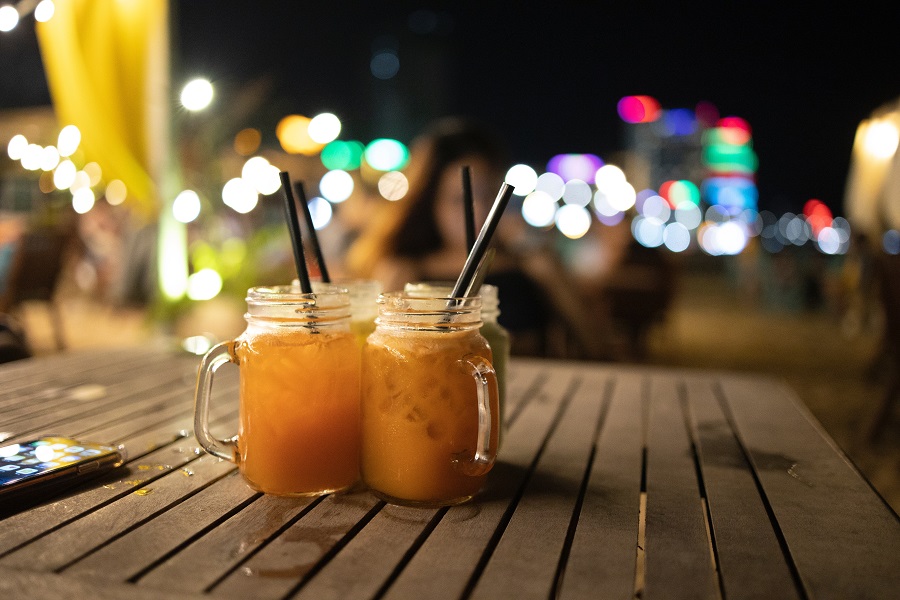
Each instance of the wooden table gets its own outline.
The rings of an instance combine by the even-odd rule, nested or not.
[[[0,598],[417,598],[779,598],[897,598],[900,594],[900,521],[784,385],[765,377],[599,364],[514,359],[510,367],[508,433],[487,489],[476,502],[448,509],[412,509],[386,505],[365,491],[306,500],[271,497],[250,491],[232,465],[200,452],[190,432],[197,357],[160,351],[115,350],[72,353],[0,366],[0,431],[16,432],[15,440],[50,432],[125,444],[131,457],[125,469],[56,500],[0,520]],[[213,432],[225,435],[235,428],[237,370],[226,366],[217,376]]]

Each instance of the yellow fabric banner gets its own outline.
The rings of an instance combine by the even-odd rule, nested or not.
[[[60,126],[75,124],[82,133],[82,147],[86,160],[95,161],[101,166],[105,180],[120,179],[126,184],[130,205],[147,219],[156,217],[162,203],[158,186],[163,174],[168,138],[168,0],[66,0],[57,3],[53,19],[37,25],[38,38],[49,87]]]

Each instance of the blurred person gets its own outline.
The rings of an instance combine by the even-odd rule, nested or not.
[[[436,121],[411,144],[411,156],[408,170],[409,192],[401,201],[383,204],[350,248],[347,257],[347,266],[353,276],[379,279],[386,290],[399,290],[408,282],[454,282],[461,272],[469,251],[466,240],[463,202],[462,167],[470,167],[476,218],[476,231],[480,229],[503,180],[507,163],[506,150],[497,137],[481,124],[464,118],[451,117]],[[606,358],[602,336],[577,296],[562,264],[554,250],[524,233],[524,224],[508,213],[501,221],[492,241],[496,253],[485,281],[498,286],[500,299],[500,323],[511,332],[513,354],[547,355],[552,331],[562,329],[571,341],[570,347],[557,350],[558,354],[588,358]]]

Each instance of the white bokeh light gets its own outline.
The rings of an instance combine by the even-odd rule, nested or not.
[[[192,190],[183,190],[174,200],[172,206],[172,212],[175,219],[182,223],[189,223],[195,220],[199,216],[201,209],[201,203],[198,194]]]
[[[555,173],[551,172],[546,172],[538,177],[535,187],[535,191],[545,192],[553,201],[561,199],[566,185],[562,177]]]
[[[687,229],[692,230],[696,229],[702,221],[702,213],[698,206],[692,202],[683,200],[676,206],[675,215],[675,221],[684,225]]]
[[[222,277],[213,269],[206,268],[189,275],[187,285],[187,295],[189,299],[196,301],[209,300],[217,296],[220,292],[222,288]]]
[[[75,180],[77,169],[73,162],[67,159],[60,162],[54,171],[53,181],[55,186],[58,189],[62,190],[69,189]]]
[[[569,204],[561,207],[557,210],[555,220],[556,226],[562,234],[571,239],[578,239],[584,236],[590,228],[591,218],[590,214],[586,208],[573,204]]]
[[[48,146],[43,148],[41,156],[41,163],[40,168],[44,171],[52,171],[57,167],[60,161],[60,155],[56,147],[52,146]]]
[[[570,204],[584,207],[588,205],[592,197],[592,191],[590,185],[579,179],[572,179],[565,183],[565,187],[563,193],[562,198],[565,204]]]
[[[61,156],[66,157],[71,156],[78,148],[81,142],[81,133],[77,126],[73,125],[66,125],[60,132],[58,136],[57,148]]]
[[[685,250],[689,247],[691,238],[690,231],[681,223],[675,222],[666,225],[663,234],[663,243],[670,251],[677,252],[681,252]]]
[[[339,203],[345,201],[352,194],[354,187],[354,182],[352,177],[348,172],[341,170],[331,170],[324,174],[319,183],[319,190],[322,196],[333,203]]]
[[[533,168],[524,164],[516,164],[509,169],[506,174],[504,180],[506,183],[514,187],[513,194],[520,196],[526,196],[535,190],[538,178],[537,174]]]
[[[95,196],[93,191],[88,187],[84,187],[73,192],[72,206],[76,213],[80,214],[84,214],[91,210],[95,203]]]
[[[237,212],[244,214],[248,213],[254,209],[258,202],[258,194],[255,189],[247,182],[241,178],[233,178],[226,183],[223,187],[222,194],[222,198],[225,204]]]
[[[600,190],[605,190],[609,186],[615,186],[626,181],[625,173],[618,167],[609,163],[599,168],[595,175],[595,181],[596,187]]]
[[[31,171],[39,170],[41,165],[41,160],[43,153],[43,147],[37,144],[30,143],[25,149],[22,155],[21,160],[22,167]]]
[[[107,184],[105,195],[106,200],[109,204],[114,206],[122,204],[127,197],[127,188],[124,182],[118,179],[114,179]]]
[[[251,185],[259,194],[269,195],[273,194],[281,188],[280,172],[278,168],[270,164],[268,160],[260,156],[256,156],[247,160],[243,166],[241,178]]]
[[[34,9],[34,17],[37,22],[46,22],[50,20],[55,13],[55,5],[53,0],[41,0]]]
[[[20,160],[29,144],[26,137],[18,133],[10,139],[7,148],[7,152],[10,159],[15,160]]]
[[[342,127],[341,122],[337,116],[331,113],[322,113],[312,118],[309,123],[308,128],[308,133],[310,138],[317,143],[322,144],[327,144],[336,139],[340,133]]]
[[[390,171],[382,175],[378,180],[377,187],[380,195],[384,198],[390,201],[396,201],[405,197],[409,189],[409,183],[407,178],[402,172],[396,171]]]
[[[183,107],[190,111],[197,111],[205,109],[212,101],[214,93],[212,84],[208,80],[201,78],[197,78],[187,83],[181,91],[180,98]]]
[[[665,224],[655,218],[642,216],[634,219],[631,224],[633,237],[642,245],[651,248],[657,247],[663,244],[664,238]]]
[[[15,7],[7,5],[0,7],[0,32],[8,32],[16,27],[19,21],[19,14]]]
[[[549,226],[554,223],[558,205],[556,200],[545,192],[537,190],[526,196],[523,202],[521,211],[523,219],[531,226],[540,228]]]
[[[314,229],[319,230],[323,229],[331,222],[333,215],[333,209],[331,203],[323,198],[316,196],[310,200],[308,204],[313,223]]]

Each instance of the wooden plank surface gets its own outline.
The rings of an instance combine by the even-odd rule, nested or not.
[[[710,380],[694,380],[687,383],[686,388],[693,436],[702,473],[704,492],[708,505],[723,595],[730,600],[775,597],[786,600],[800,597],[787,558],[782,550],[778,536],[773,527],[748,463],[714,393],[714,382]]]
[[[616,377],[601,425],[594,458],[575,533],[560,589],[560,598],[628,598],[635,592],[635,572],[637,551],[643,453],[643,436],[640,407],[642,378],[632,373],[619,373]]]
[[[483,493],[472,503],[444,509],[413,509],[387,505],[365,491],[303,499],[267,497],[248,489],[232,464],[201,453],[191,433],[197,357],[160,351],[73,353],[0,368],[0,422],[30,428],[57,425],[66,432],[125,443],[133,454],[126,469],[44,504],[0,521],[0,596],[21,598],[56,596],[110,598],[502,598],[557,597],[680,598],[881,598],[900,588],[900,523],[782,384],[764,378],[628,366],[517,359],[510,362],[508,428],[498,462]],[[237,369],[224,369],[216,378],[211,419],[216,433],[230,436],[236,429]]]
[[[831,441],[820,430],[806,410],[800,408],[797,399],[783,386],[764,378],[728,378],[722,380],[721,389],[739,437],[748,455],[801,578],[810,596],[817,598],[886,598],[900,590],[900,528],[897,517],[871,489],[869,485]]]
[[[652,379],[650,386],[647,430],[646,503],[646,571],[643,598],[650,600],[657,598],[716,598],[717,585],[706,526],[706,515],[702,504],[694,457],[679,396],[680,388],[678,378],[660,376]]]

